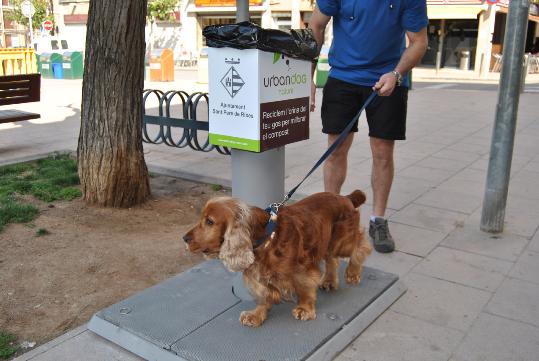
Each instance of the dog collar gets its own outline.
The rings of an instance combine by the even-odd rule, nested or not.
[[[270,216],[268,221],[265,227],[265,234],[262,238],[257,240],[255,243],[254,247],[255,249],[262,245],[267,239],[269,237],[273,237],[277,219],[277,212],[271,207],[269,207],[264,210],[270,215]]]

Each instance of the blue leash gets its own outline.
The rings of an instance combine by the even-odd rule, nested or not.
[[[271,235],[276,225],[272,218],[276,217],[280,207],[286,203],[309,176],[313,173],[346,138],[354,125],[359,119],[362,113],[373,100],[377,96],[377,92],[372,92],[356,115],[349,123],[332,145],[328,148],[303,179],[286,194],[282,202],[271,204],[266,210],[270,215],[270,219],[266,227],[266,235]],[[265,241],[266,237],[261,240],[257,240],[257,247]]]

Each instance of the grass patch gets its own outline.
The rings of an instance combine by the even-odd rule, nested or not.
[[[50,233],[47,229],[43,228],[39,228],[36,232],[36,236],[42,236],[50,234]]]
[[[80,183],[78,175],[76,162],[67,155],[55,155],[33,162],[0,167],[0,231],[9,223],[31,222],[37,216],[38,210],[35,206],[23,203],[18,196],[29,194],[45,202],[51,202],[57,200],[72,200],[81,196],[81,192],[77,187]]]
[[[219,191],[223,189],[224,188],[220,185],[216,184],[213,184],[210,186],[213,191]]]
[[[19,347],[16,343],[16,337],[6,332],[0,330],[0,359],[7,359],[18,351]]]

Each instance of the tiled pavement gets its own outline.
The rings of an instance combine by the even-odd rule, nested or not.
[[[521,98],[504,233],[495,235],[478,231],[497,92],[484,90],[418,88],[410,93],[408,121],[408,140],[398,143],[396,150],[396,177],[389,204],[390,227],[397,242],[397,251],[389,255],[373,253],[366,264],[401,275],[409,290],[347,348],[336,360],[397,361],[539,361],[539,181],[539,96],[525,92]],[[78,135],[80,92],[80,82],[43,80],[43,102],[30,106],[42,113],[41,120],[0,126],[0,164],[41,155],[56,150],[75,150]],[[230,162],[228,156],[194,152],[190,150],[145,145],[146,159],[152,170],[214,183],[230,184]],[[99,338],[82,327],[22,356],[17,360],[137,360],[134,356]],[[319,112],[314,112],[311,121],[311,140],[288,146],[286,152],[286,189],[298,182],[323,151],[326,140],[320,135]],[[358,187],[367,191],[370,199],[370,152],[363,122],[351,153],[348,179],[342,192]],[[322,190],[321,172],[317,171],[298,192],[308,194]],[[367,222],[370,208],[363,206],[363,223]],[[184,83],[182,89],[195,86],[193,81]]]

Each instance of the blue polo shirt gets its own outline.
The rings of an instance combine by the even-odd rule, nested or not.
[[[318,9],[324,14],[333,17],[333,41],[329,52],[330,76],[340,80],[363,86],[372,86],[379,80],[380,76],[395,69],[405,48],[405,31],[418,32],[428,25],[426,5],[426,0],[317,0]],[[409,84],[406,76],[403,85]]]

